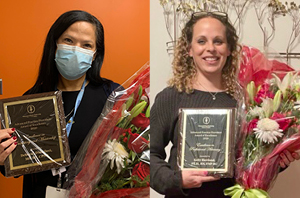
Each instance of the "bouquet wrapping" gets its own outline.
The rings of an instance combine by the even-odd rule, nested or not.
[[[147,63],[109,96],[106,104],[100,116],[92,128],[77,154],[67,173],[68,180],[63,187],[70,190],[69,197],[80,198],[88,197],[115,198],[129,195],[131,197],[149,197],[150,165],[150,133],[150,108],[149,104],[150,90],[150,65]]]
[[[269,197],[267,192],[272,186],[280,170],[280,155],[286,150],[292,153],[300,149],[300,114],[299,110],[300,98],[300,76],[292,68],[285,64],[277,61],[268,61],[260,51],[252,47],[243,46],[243,59],[239,76],[240,83],[244,90],[244,96],[245,100],[243,120],[241,124],[241,129],[237,151],[236,173],[235,176],[237,184],[224,190],[225,195],[237,198],[242,197],[256,198]]]

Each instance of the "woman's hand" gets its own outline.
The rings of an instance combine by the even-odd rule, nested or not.
[[[219,180],[220,178],[215,177],[211,176],[207,176],[207,171],[197,171],[187,170],[183,170],[182,173],[182,184],[183,188],[194,188],[201,187],[203,182],[209,182]]]
[[[300,158],[299,154],[295,152],[293,153],[289,152],[288,150],[284,150],[280,155],[281,160],[280,161],[280,166],[281,168],[285,168],[289,166],[291,162],[296,161],[294,160],[299,160]]]
[[[6,129],[0,129],[0,165],[4,165],[4,162],[8,155],[16,148],[17,144],[16,139],[17,141],[17,137],[15,136],[12,137],[12,133],[16,130],[13,128],[10,128]]]

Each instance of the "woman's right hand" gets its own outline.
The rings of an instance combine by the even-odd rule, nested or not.
[[[182,182],[183,188],[187,188],[185,189],[192,188],[197,188],[202,186],[202,183],[207,182],[215,181],[220,179],[219,177],[207,176],[208,172],[206,171],[202,171],[186,170],[182,170]]]
[[[15,136],[12,137],[12,133],[16,130],[13,128],[10,128],[6,129],[0,129],[0,165],[4,165],[4,162],[8,155],[16,148],[17,144],[16,139],[17,141],[17,137]]]

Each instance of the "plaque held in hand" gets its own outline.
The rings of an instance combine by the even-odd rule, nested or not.
[[[178,151],[178,165],[181,170],[199,170],[208,171],[210,175],[218,175],[222,177],[233,177],[233,167],[235,156],[234,150],[235,146],[234,140],[235,136],[235,108],[226,108],[218,109],[214,108],[196,109],[185,109],[180,109],[179,118],[180,123]]]
[[[0,117],[2,128],[15,128],[13,135],[17,137],[17,146],[13,152],[8,156],[4,164],[6,177],[15,176],[38,172],[69,165],[71,161],[68,140],[66,132],[66,124],[64,116],[64,111],[62,101],[62,93],[59,91],[46,93],[29,95],[19,97],[4,99],[0,100]]]

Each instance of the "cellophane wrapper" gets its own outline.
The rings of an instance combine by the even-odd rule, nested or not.
[[[44,171],[52,169],[57,169],[63,166],[68,166],[71,161],[70,152],[67,135],[65,117],[62,99],[62,91],[57,91],[55,92],[49,92],[45,93],[28,95],[0,100],[0,114],[1,128],[16,128],[13,134],[17,139],[17,146],[11,154],[6,159],[4,163],[5,171],[5,176],[9,177],[22,175]]]
[[[64,188],[70,190],[69,197],[83,198],[90,197],[113,198],[126,196],[135,197],[149,197],[150,192],[149,184],[150,176],[150,133],[150,108],[149,104],[150,90],[150,67],[148,62],[110,95],[100,116],[95,123],[78,152],[67,173],[68,181],[64,184]]]
[[[280,155],[283,151],[287,150],[292,153],[300,150],[300,114],[299,110],[300,98],[300,78],[299,73],[289,66],[276,60],[268,60],[258,49],[246,46],[243,46],[241,67],[239,75],[239,81],[244,90],[245,102],[245,107],[237,151],[236,173],[235,176],[237,184],[225,190],[225,194],[234,197],[269,197],[267,192],[272,186],[279,172],[282,171],[280,167]]]
[[[179,111],[179,128],[178,141],[177,168],[180,170],[197,170],[208,171],[208,175],[212,175],[225,178],[226,177],[232,178],[234,174],[235,148],[236,136],[236,132],[239,126],[238,119],[236,119],[236,108],[181,108]]]

